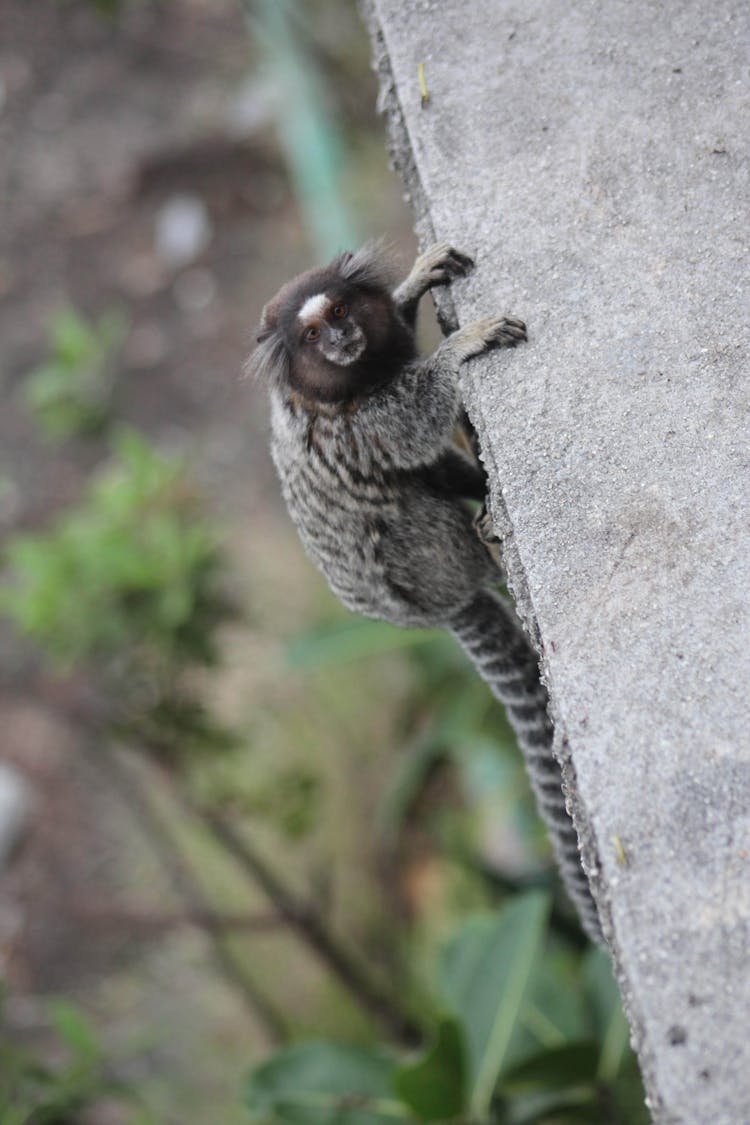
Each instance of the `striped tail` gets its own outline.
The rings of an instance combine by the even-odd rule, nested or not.
[[[495,695],[504,705],[521,747],[538,807],[548,829],[566,889],[576,907],[587,934],[595,941],[603,941],[597,910],[581,863],[575,827],[565,805],[560,765],[552,753],[553,730],[547,709],[547,692],[540,680],[537,657],[511,610],[499,596],[485,589],[459,614],[447,624]]]

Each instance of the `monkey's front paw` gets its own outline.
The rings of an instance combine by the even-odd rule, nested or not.
[[[526,327],[523,321],[513,317],[505,317],[489,316],[476,321],[457,331],[450,339],[458,354],[460,362],[466,360],[494,347],[511,347],[527,339]]]
[[[515,346],[518,342],[527,340],[526,326],[524,322],[515,317],[489,317],[476,323],[482,327],[486,347],[501,346]]]
[[[459,251],[447,243],[440,243],[431,247],[416,260],[414,272],[418,272],[424,283],[429,288],[450,282],[455,278],[467,275],[474,266],[473,260],[467,255]]]

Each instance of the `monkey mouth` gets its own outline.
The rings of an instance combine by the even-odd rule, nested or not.
[[[364,341],[354,339],[342,347],[342,358],[341,362],[345,365],[349,365],[359,359],[365,349]]]
[[[339,366],[349,366],[356,362],[364,352],[366,345],[366,341],[360,337],[354,337],[348,340],[337,340],[335,347],[324,351],[327,359]]]

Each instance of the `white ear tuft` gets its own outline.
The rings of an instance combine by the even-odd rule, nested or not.
[[[290,365],[288,353],[281,333],[270,326],[264,326],[262,321],[257,337],[258,345],[248,358],[243,367],[243,376],[255,378],[262,381],[280,383],[288,379]]]

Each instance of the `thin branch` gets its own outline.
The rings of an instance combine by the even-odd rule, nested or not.
[[[395,1041],[411,1046],[424,1040],[424,1029],[408,1012],[396,992],[383,986],[363,963],[344,947],[328,927],[322,916],[311,904],[298,898],[251,844],[220,811],[193,802],[178,778],[157,763],[153,763],[183,811],[203,825],[220,850],[231,856],[239,866],[265,893],[282,919],[340,981],[363,1009],[369,1012]],[[101,760],[110,766],[127,799],[142,816],[143,825],[159,842],[160,851],[178,889],[193,910],[200,914],[210,911],[211,907],[183,858],[176,852],[174,843],[148,799],[119,759],[116,752],[101,753]],[[63,702],[68,714],[99,734],[105,744],[109,734],[106,713],[95,698],[79,697]],[[217,936],[213,934],[215,954],[225,972],[241,976],[243,990],[250,989],[258,1004],[265,1004]],[[280,1016],[271,1016],[281,1034],[286,1034]]]
[[[296,897],[250,843],[225,816],[213,809],[190,805],[191,811],[206,825],[212,836],[261,887],[292,930],[308,945],[362,1006],[369,1012],[394,1039],[408,1045],[416,1045],[424,1039],[423,1029],[407,1012],[398,996],[379,982],[364,965],[346,949],[328,928],[319,912],[310,904]]]
[[[129,929],[144,935],[158,935],[171,930],[192,925],[221,935],[229,932],[252,933],[264,933],[277,930],[286,923],[276,913],[252,915],[245,913],[231,913],[212,910],[204,912],[191,908],[181,911],[156,910],[148,906],[124,905],[108,902],[102,903],[74,899],[70,904],[70,912],[79,921],[88,926],[100,928]]]
[[[142,828],[157,850],[173,884],[179,895],[188,905],[190,912],[209,938],[215,964],[230,986],[237,989],[251,1013],[260,1020],[273,1042],[284,1043],[290,1038],[286,1022],[259,989],[244,967],[233,954],[215,927],[201,924],[200,919],[215,913],[190,865],[180,850],[135,775],[124,763],[118,751],[107,746],[103,739],[95,748],[86,746],[87,755],[108,775],[110,782],[136,816]]]

